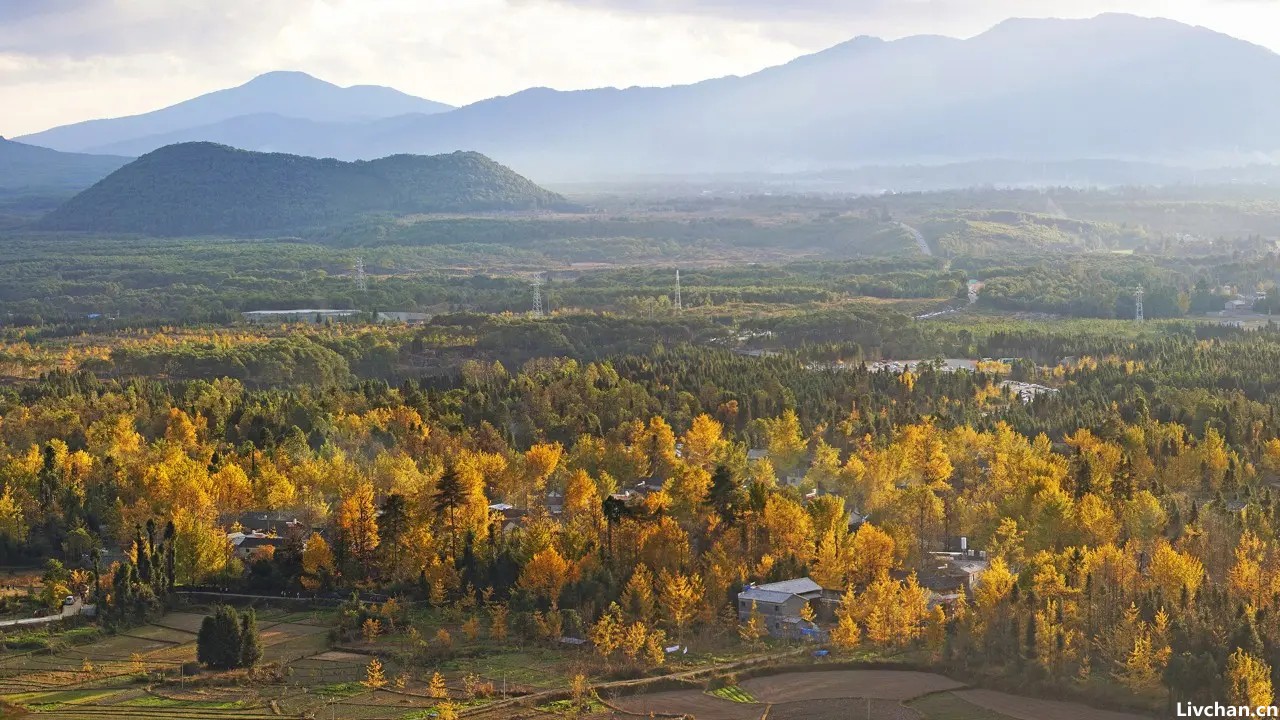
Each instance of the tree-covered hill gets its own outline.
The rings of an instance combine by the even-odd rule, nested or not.
[[[478,153],[462,152],[428,157],[403,155],[353,163],[282,154],[249,152],[209,143],[183,143],[156,150],[123,167],[48,215],[41,224],[44,229],[128,232],[165,236],[216,234],[246,235],[317,227],[371,213],[411,214],[512,211],[567,208],[566,200]]]
[[[63,192],[67,194],[88,187],[128,162],[128,158],[116,156],[60,152],[46,148],[12,141],[0,137],[0,193]]]

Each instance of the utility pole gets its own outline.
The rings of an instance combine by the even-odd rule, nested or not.
[[[676,271],[675,294],[675,298],[674,305],[677,312],[681,312],[683,308],[680,276],[680,272],[678,268]]]
[[[1135,309],[1135,322],[1140,323],[1144,321],[1144,307],[1143,302],[1144,294],[1144,290],[1142,286],[1138,286],[1134,291]]]

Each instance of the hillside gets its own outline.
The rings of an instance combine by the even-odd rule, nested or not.
[[[129,158],[123,157],[60,152],[0,138],[0,192],[70,192],[84,189],[129,162]]]
[[[392,88],[377,86],[355,86],[343,88],[300,72],[271,72],[259,76],[240,86],[213,92],[152,112],[119,118],[92,120],[55,128],[19,138],[24,142],[65,151],[105,153],[119,153],[124,146],[130,148],[125,154],[138,155],[178,141],[234,139],[238,145],[243,141],[249,149],[268,149],[263,142],[252,140],[257,130],[253,122],[243,123],[239,134],[220,138],[197,129],[218,126],[234,119],[265,115],[278,117],[281,122],[303,128],[316,123],[356,123],[411,114],[427,115],[451,110],[451,106],[405,94]]]
[[[161,148],[126,165],[48,215],[40,224],[45,229],[126,232],[165,236],[218,234],[243,235],[301,229],[346,222],[369,213],[409,214],[514,211],[568,207],[565,200],[478,153],[462,152],[431,157],[403,155],[353,163],[289,155],[256,153],[208,143],[188,143]]]

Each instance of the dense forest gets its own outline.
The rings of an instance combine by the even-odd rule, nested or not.
[[[117,377],[99,377],[94,360],[0,392],[0,531],[9,560],[55,556],[74,568],[92,547],[127,548],[148,568],[99,568],[113,618],[148,612],[168,586],[213,583],[269,592],[375,588],[437,603],[485,601],[487,622],[532,641],[578,632],[605,639],[637,626],[637,662],[646,643],[722,632],[736,592],[745,583],[807,574],[843,594],[831,638],[836,649],[922,648],[941,661],[1048,686],[1121,689],[1145,703],[1168,697],[1232,698],[1239,684],[1269,683],[1280,639],[1271,609],[1277,586],[1274,482],[1280,478],[1280,333],[1172,323],[1114,333],[1111,324],[932,325],[913,349],[928,357],[967,351],[1019,358],[975,371],[947,372],[926,363],[912,371],[816,367],[796,354],[757,358],[661,336],[625,345],[645,324],[547,320],[513,324],[462,315],[406,334],[407,346],[452,334],[458,344],[510,360],[463,359],[452,372],[392,384],[362,377],[338,330],[317,329],[204,357],[197,380],[166,379],[177,365],[133,364],[141,346],[169,347],[164,337],[140,338],[110,355]],[[958,605],[930,606],[921,583],[930,553],[961,534],[989,553],[992,562],[975,594]],[[225,521],[249,510],[281,512],[317,529],[244,561],[226,552]],[[333,370],[290,364],[306,343],[333,355]],[[1041,383],[1055,391],[1021,400],[1002,385],[1004,378]],[[488,506],[501,501],[526,513],[518,530]],[[857,338],[898,333],[869,314]],[[253,363],[280,373],[255,382],[232,378]],[[623,653],[622,644],[596,643],[601,654]],[[540,330],[514,343],[510,331]]]

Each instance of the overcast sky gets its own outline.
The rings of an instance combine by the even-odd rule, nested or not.
[[[381,84],[443,102],[461,104],[534,86],[568,89],[605,86],[670,85],[730,74],[746,74],[863,34],[891,38],[923,33],[969,37],[1008,17],[1088,17],[1107,10],[1166,17],[1208,27],[1280,50],[1280,0],[0,0],[0,135],[13,136],[79,120],[145,112],[215,89],[237,85],[267,70],[301,70],[342,85]]]

